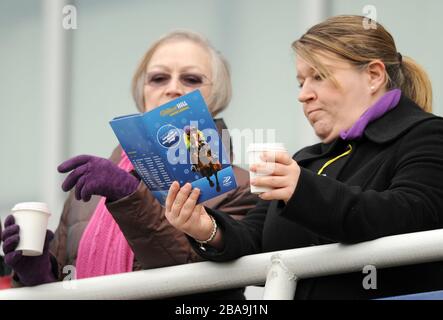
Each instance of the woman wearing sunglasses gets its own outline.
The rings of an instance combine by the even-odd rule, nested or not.
[[[76,266],[77,279],[188,263],[202,260],[192,249],[183,233],[172,227],[164,216],[165,210],[136,175],[126,155],[119,145],[114,151],[109,160],[87,155],[77,156],[62,163],[57,169],[63,173],[70,172],[62,186],[64,191],[72,190],[65,204],[60,223],[53,238],[53,233],[48,230],[44,254],[39,257],[25,257],[15,250],[19,240],[17,227],[11,215],[7,218],[3,235],[6,262],[14,269],[15,279],[23,285],[35,285],[63,279],[63,267],[69,265]],[[179,30],[166,35],[151,46],[142,59],[133,77],[132,93],[139,112],[146,112],[196,89],[200,90],[214,117],[227,107],[231,97],[231,81],[227,62],[204,38],[197,34]],[[234,165],[238,188],[207,202],[209,207],[227,212],[235,219],[240,218],[259,200],[249,192],[249,173]],[[244,298],[243,289],[207,294],[204,298]],[[215,119],[219,131],[225,128],[223,120]]]

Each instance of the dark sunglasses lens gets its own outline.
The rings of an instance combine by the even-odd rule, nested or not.
[[[198,87],[202,85],[203,83],[203,77],[199,75],[193,75],[187,74],[189,75],[184,75],[180,76],[180,81],[181,81],[183,85],[190,87]]]
[[[161,86],[165,85],[169,82],[170,78],[170,76],[161,74],[156,74],[152,75],[148,75],[146,83],[152,86]]]

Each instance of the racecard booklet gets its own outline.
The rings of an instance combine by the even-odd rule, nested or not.
[[[164,206],[169,188],[173,181],[178,181],[181,187],[188,182],[195,188],[201,189],[198,204],[231,190],[237,187],[236,181],[229,157],[226,151],[207,106],[199,90],[187,94],[145,113],[122,116],[111,120],[110,124],[122,147],[138,174],[159,202]]]

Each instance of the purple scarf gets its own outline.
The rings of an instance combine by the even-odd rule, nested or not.
[[[349,130],[343,131],[340,132],[340,137],[344,140],[351,140],[359,138],[362,136],[367,125],[371,122],[383,116],[383,115],[397,106],[401,96],[401,90],[397,89],[389,91],[385,94],[360,117]]]

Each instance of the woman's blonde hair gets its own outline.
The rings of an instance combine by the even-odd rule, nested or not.
[[[386,86],[388,90],[395,88],[401,89],[404,95],[411,99],[424,110],[428,112],[432,112],[432,88],[430,80],[426,72],[411,58],[402,56],[397,50],[393,37],[379,22],[368,27],[367,18],[362,16],[343,15],[329,18],[325,21],[312,27],[299,39],[292,43],[292,47],[298,55],[314,67],[323,78],[330,78],[331,74],[319,60],[318,55],[324,53],[332,53],[347,61],[358,68],[364,68],[371,62],[377,59],[384,63],[386,70]]]
[[[208,107],[212,115],[215,116],[226,108],[231,100],[232,92],[232,88],[229,67],[228,63],[222,55],[210,43],[206,38],[196,33],[183,30],[178,30],[169,33],[162,37],[154,43],[150,47],[143,57],[136,70],[132,80],[132,95],[137,107],[140,112],[144,112],[145,107],[144,98],[144,84],[146,73],[146,69],[153,55],[158,48],[165,43],[171,41],[190,41],[196,43],[209,52],[211,57],[212,73],[212,86],[209,101],[207,101]]]

